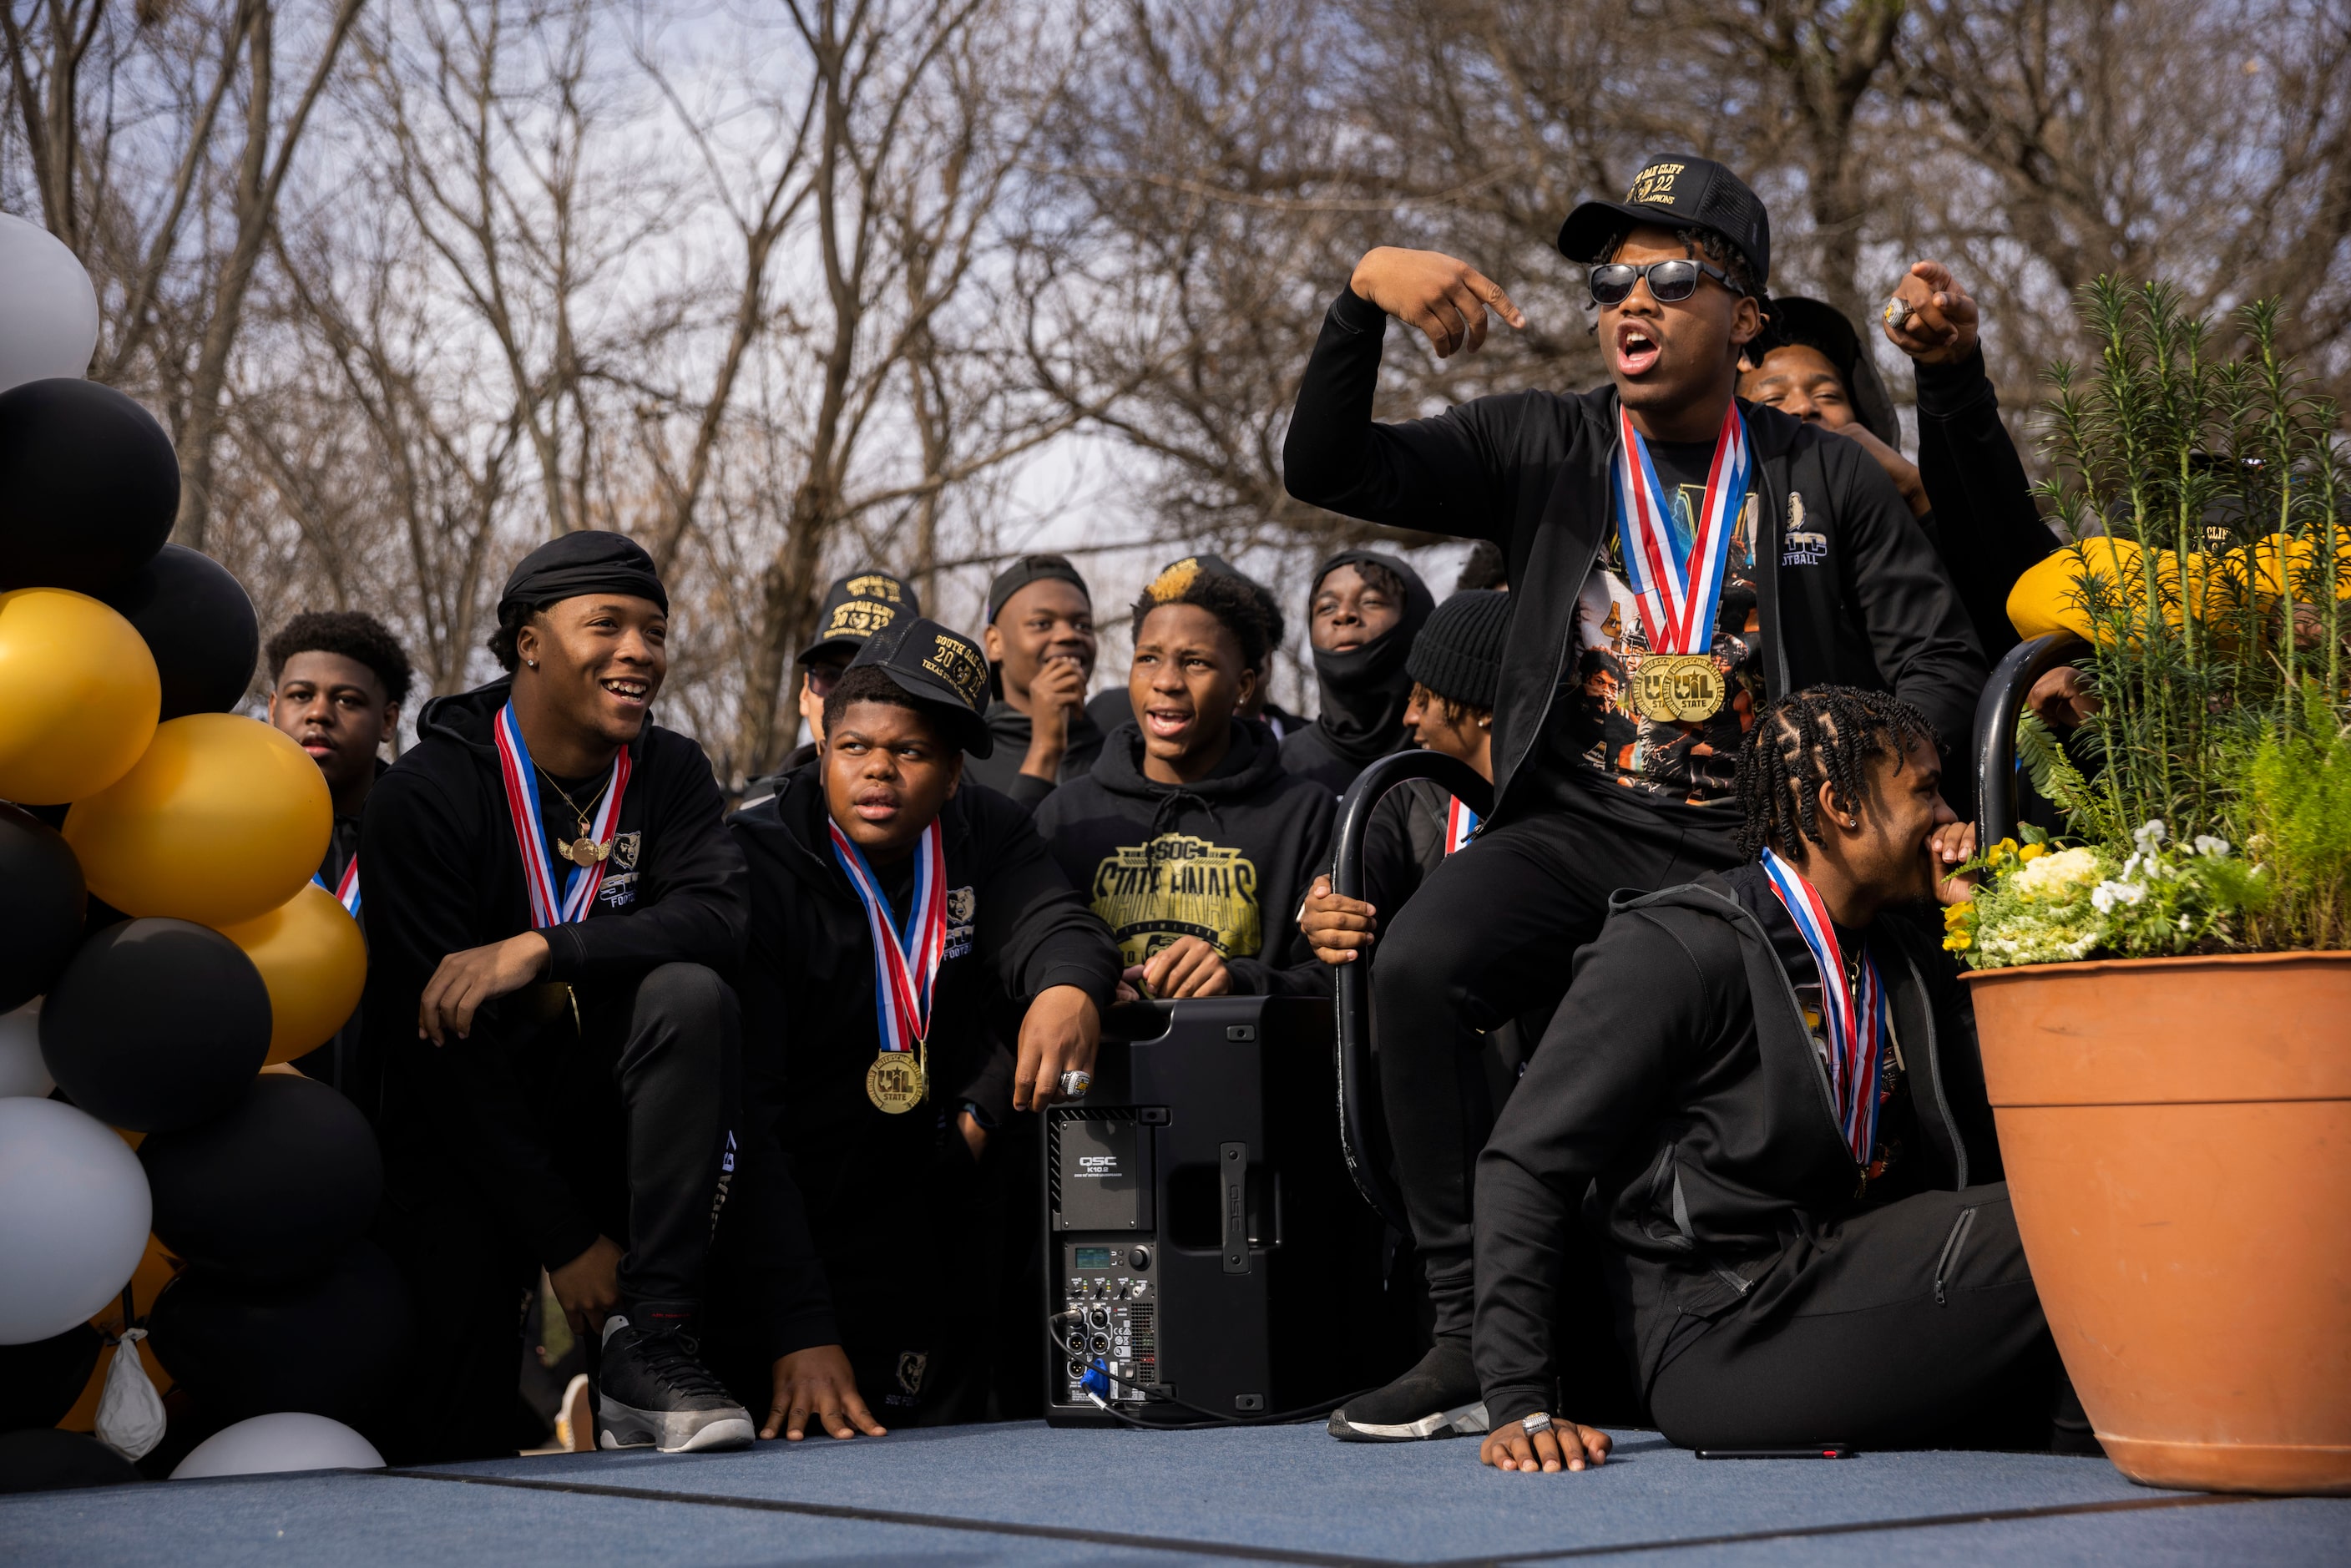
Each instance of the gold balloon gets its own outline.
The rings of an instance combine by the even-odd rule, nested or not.
[[[178,917],[218,928],[257,918],[288,901],[308,883],[324,855],[332,829],[331,796],[315,762],[292,739],[266,724],[230,714],[197,714],[162,723],[146,752],[119,783],[72,806],[62,831],[80,861],[90,894],[131,915]]]
[[[366,977],[366,948],[359,927],[336,897],[316,883],[307,883],[290,901],[256,919],[221,929],[253,962],[265,982],[272,1009],[272,1030],[266,1063],[284,1063],[328,1041],[347,1021],[358,1005]]]
[[[57,588],[28,588],[0,596],[0,798],[28,804],[56,804],[80,800],[115,784],[137,762],[155,732],[161,695],[157,667],[145,642],[126,619],[96,599]]]

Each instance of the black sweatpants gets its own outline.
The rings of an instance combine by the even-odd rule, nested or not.
[[[674,962],[652,970],[633,988],[581,998],[580,1031],[549,1026],[518,1053],[517,1070],[542,1093],[538,1124],[558,1170],[603,1231],[627,1249],[617,1272],[623,1311],[633,1320],[696,1314],[714,1228],[732,1177],[739,1092],[740,1021],[733,990],[706,967]],[[431,1140],[402,1141],[387,1150],[387,1192],[377,1236],[401,1266],[415,1299],[417,1333],[400,1419],[387,1434],[406,1463],[512,1454],[516,1448],[518,1352],[526,1305],[543,1263],[497,1220],[470,1176]]]
[[[1800,1447],[1835,1441],[1881,1448],[1970,1441],[1979,1431],[2027,1438],[2011,1446],[2045,1446],[2053,1419],[2081,1424],[2058,1365],[2020,1240],[2006,1186],[2002,1183],[1914,1196],[1818,1228],[1758,1281],[1750,1294],[1768,1299],[1763,1310],[1737,1309],[1717,1320],[1670,1354],[1651,1385],[1650,1415],[1667,1439],[1683,1448]]]
[[[1735,863],[1730,818],[1708,821],[1687,808],[1652,810],[1630,800],[1552,809],[1498,825],[1442,862],[1387,923],[1373,960],[1374,1025],[1384,1113],[1414,1239],[1426,1263],[1437,1334],[1468,1335],[1472,1313],[1471,1201],[1475,1164],[1495,1114],[1479,1050],[1479,1035],[1524,1012],[1551,1006],[1566,991],[1573,952],[1599,934],[1611,894],[1620,889],[1657,890]],[[1539,1049],[1573,1045],[1546,1039]]]

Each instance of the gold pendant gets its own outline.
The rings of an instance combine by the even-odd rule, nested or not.
[[[1652,654],[1645,655],[1631,674],[1633,706],[1641,717],[1656,722],[1696,723],[1714,716],[1723,706],[1728,692],[1724,675],[1710,654]]]
[[[866,1091],[872,1103],[883,1113],[895,1114],[909,1111],[926,1096],[926,1075],[913,1052],[885,1051],[880,1053],[866,1073]]]
[[[599,843],[585,835],[568,844],[559,843],[559,853],[582,869],[603,861],[609,856],[611,846],[607,843]]]

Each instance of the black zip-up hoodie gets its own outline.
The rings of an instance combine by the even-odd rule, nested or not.
[[[1032,719],[998,695],[989,706],[985,718],[994,743],[991,756],[986,758],[966,755],[963,779],[992,788],[1031,811],[1057,788],[1058,780],[1046,780],[1020,771],[1033,736]],[[1070,714],[1060,772],[1061,779],[1079,777],[1091,768],[1101,751],[1104,735],[1082,706]]]
[[[1070,887],[1023,808],[986,787],[965,784],[941,810],[947,904],[946,947],[935,984],[928,1055],[932,1101],[900,1115],[882,1113],[866,1098],[865,1076],[880,1048],[874,990],[874,955],[863,906],[832,853],[820,771],[811,766],[787,776],[773,799],[736,813],[727,827],[748,863],[751,909],[747,953],[739,973],[748,1125],[755,1154],[780,1146],[792,1181],[762,1186],[759,1203],[786,1203],[782,1234],[810,1233],[827,1270],[862,1273],[904,1266],[911,1239],[929,1234],[922,1213],[945,1115],[968,1100],[989,1124],[1009,1119],[1012,1061],[1000,1040],[1017,1039],[1019,1014],[1040,991],[1074,985],[1107,1009],[1118,982],[1119,959],[1105,932]],[[797,1259],[728,1260],[772,1299],[764,1359],[832,1339],[830,1303],[810,1299]],[[746,1228],[751,1237],[778,1233],[764,1223]],[[953,1281],[932,1281],[920,1288],[954,1290]]]
[[[1651,894],[1620,895],[1600,936],[1576,955],[1573,979],[1551,1028],[1575,1049],[1537,1051],[1478,1161],[1474,1357],[1495,1425],[1556,1407],[1555,1311],[1564,1231],[1583,1215],[1604,1228],[1614,1276],[1629,1299],[1636,1371],[1645,1389],[1682,1339],[1677,1330],[1735,1309],[1763,1312],[1811,1246],[1814,1220],[1846,1214],[1869,1200],[1835,1116],[1827,1074],[1807,1033],[1794,984],[1816,979],[1800,937],[1755,864]],[[1911,1140],[1902,1168],[1907,1190],[1959,1187],[2001,1179],[1970,1010],[1925,927],[1889,912],[1867,929],[1905,1063]]]
[[[1126,965],[1140,963],[1176,937],[1191,934],[1210,941],[1227,958],[1233,993],[1330,996],[1332,983],[1296,925],[1304,894],[1327,861],[1337,802],[1326,787],[1284,769],[1280,747],[1263,724],[1236,718],[1231,750],[1213,775],[1190,784],[1161,784],[1144,776],[1141,730],[1131,719],[1110,734],[1091,774],[1064,782],[1038,810],[1037,823],[1066,876],[1111,931]]]
[[[524,1080],[512,1055],[538,1033],[518,993],[483,1009],[469,1038],[439,1048],[417,1037],[421,990],[445,955],[504,940],[531,928],[528,894],[492,739],[492,727],[510,691],[503,681],[428,703],[419,716],[419,740],[374,785],[364,814],[360,853],[371,965],[361,1012],[365,1041],[384,1052],[385,1080],[379,1124],[389,1155],[402,1148],[463,1169],[483,1198],[547,1268],[569,1263],[596,1240],[598,1225],[552,1166],[550,1146],[577,1129],[541,1123],[544,1089]],[[550,958],[543,979],[570,984],[584,1019],[600,1008],[626,1006],[629,988],[659,964],[684,960],[727,971],[740,953],[747,915],[743,859],[721,827],[722,801],[705,757],[693,740],[649,723],[630,747],[632,768],[616,826],[615,851],[588,919],[546,929]]]
[[[1303,377],[1284,450],[1285,483],[1292,497],[1364,520],[1492,541],[1505,549],[1515,596],[1495,712],[1496,821],[1537,806],[1546,792],[1532,778],[1555,696],[1570,675],[1579,591],[1614,522],[1610,487],[1619,408],[1614,385],[1577,395],[1537,390],[1473,399],[1430,418],[1390,425],[1372,422],[1386,315],[1348,288],[1331,306]],[[1920,709],[1936,727],[1949,765],[1966,745],[1987,670],[1973,632],[1936,554],[1884,472],[1857,443],[1815,430],[1775,410],[1742,402],[1761,507],[1754,550],[1767,698],[1829,682],[1886,690]],[[1803,497],[1802,538],[1789,538],[1792,495]]]

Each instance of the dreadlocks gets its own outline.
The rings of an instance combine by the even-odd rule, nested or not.
[[[1824,844],[1816,817],[1820,786],[1827,783],[1832,803],[1840,813],[1858,811],[1869,792],[1865,768],[1870,758],[1889,753],[1899,765],[1914,744],[1936,742],[1932,727],[1917,709],[1886,694],[1841,685],[1818,685],[1778,699],[1760,716],[1739,758],[1736,788],[1743,816],[1739,842],[1742,856],[1756,857],[1768,843],[1800,862],[1807,856],[1801,841]]]

